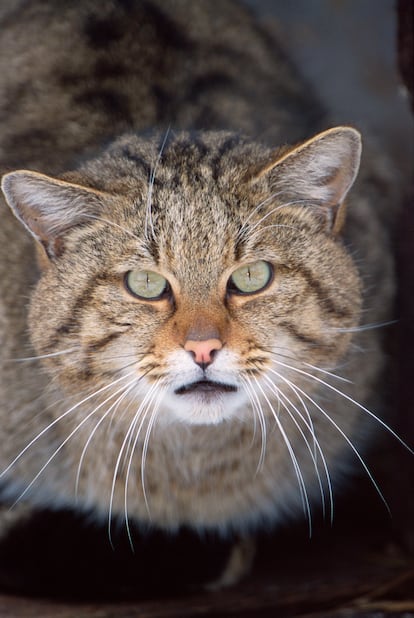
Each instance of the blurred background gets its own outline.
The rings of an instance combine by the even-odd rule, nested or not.
[[[379,143],[385,147],[406,173],[411,173],[413,169],[414,145],[414,126],[406,90],[402,85],[397,64],[397,19],[396,0],[296,0],[292,2],[283,2],[279,0],[242,0],[255,11],[268,28],[276,33],[282,45],[326,105],[334,121],[340,124],[354,124],[362,131],[367,130],[378,138]]]

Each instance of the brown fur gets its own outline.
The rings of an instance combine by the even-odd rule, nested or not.
[[[357,131],[341,126],[304,141],[319,128],[322,113],[275,45],[242,8],[230,2],[132,2],[89,2],[65,4],[35,1],[5,16],[0,42],[1,86],[8,107],[1,126],[0,159],[4,171],[16,167],[43,172],[12,172],[3,178],[3,190],[13,211],[38,242],[40,273],[34,265],[33,243],[3,204],[0,234],[1,440],[0,464],[5,496],[27,497],[36,504],[91,506],[100,516],[117,515],[174,529],[180,526],[245,531],[264,520],[273,522],[302,508],[309,517],[308,497],[329,504],[324,456],[333,480],[345,472],[359,445],[376,424],[360,407],[320,382],[324,380],[364,405],[370,405],[384,363],[377,330],[356,332],[364,301],[363,322],[378,322],[388,317],[393,292],[392,265],[385,223],[390,217],[390,192],[373,167],[365,166],[358,189],[350,194],[346,223],[344,201],[358,171],[360,143]],[[227,284],[236,268],[259,260],[273,264],[274,277],[265,289],[250,295],[233,294]],[[158,300],[137,299],[125,289],[124,274],[134,269],[156,271],[168,280],[171,292]],[[204,374],[183,346],[190,339],[218,338],[222,346]],[[176,394],[172,391],[205,377],[238,387],[236,392]],[[97,147],[119,132],[159,128],[152,133],[127,133],[95,155]],[[352,381],[346,385],[324,372],[337,371]],[[44,354],[42,361],[15,362],[15,358]],[[142,412],[131,426],[142,401]]]

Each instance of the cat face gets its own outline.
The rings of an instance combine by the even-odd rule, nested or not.
[[[227,134],[209,133],[192,136],[182,133],[160,140],[155,138],[144,141],[133,135],[122,137],[105,154],[59,181],[33,172],[13,172],[3,179],[3,190],[16,215],[38,241],[42,274],[31,299],[30,330],[36,353],[44,355],[46,368],[65,393],[102,401],[102,413],[128,419],[139,411],[152,423],[216,424],[235,416],[252,419],[256,413],[273,415],[286,393],[308,381],[313,367],[332,368],[349,345],[349,330],[358,323],[360,308],[359,280],[354,266],[338,236],[343,216],[343,201],[357,173],[360,148],[358,133],[352,129],[338,128],[324,133],[298,147],[275,152]]]

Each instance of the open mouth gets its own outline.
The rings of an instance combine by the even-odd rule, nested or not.
[[[216,382],[208,380],[201,380],[182,386],[175,390],[175,394],[182,395],[180,394],[199,393],[224,393],[235,392],[237,391],[237,387],[230,385]]]

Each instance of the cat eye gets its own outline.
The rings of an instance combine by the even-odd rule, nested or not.
[[[243,266],[242,266],[233,272],[228,282],[227,287],[228,292],[238,294],[252,294],[260,291],[267,287],[273,277],[273,270],[271,265],[267,262],[260,260]]]
[[[161,274],[148,270],[140,270],[136,269],[127,272],[125,276],[125,285],[127,289],[133,296],[147,300],[159,300],[167,294],[169,290],[169,283]]]

